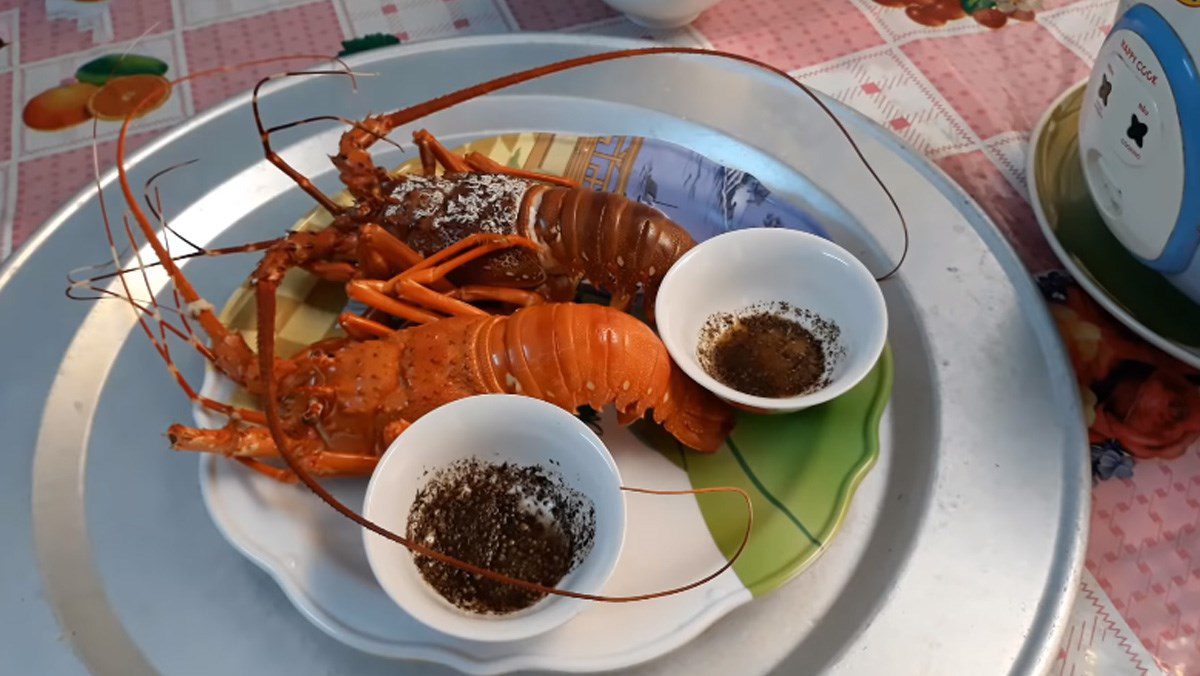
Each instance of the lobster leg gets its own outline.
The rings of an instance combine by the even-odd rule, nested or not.
[[[545,174],[505,166],[477,152],[473,152],[461,157],[446,148],[427,130],[422,129],[413,133],[413,140],[420,152],[423,174],[434,175],[436,171],[436,165],[440,164],[448,173],[485,173],[500,174],[573,188],[579,185],[564,177]]]
[[[546,299],[537,293],[509,287],[466,286],[442,293],[409,280],[401,280],[393,289],[399,299],[393,298],[373,287],[379,282],[361,281],[350,282],[346,289],[349,297],[371,308],[408,321],[423,324],[434,321],[439,318],[421,309],[434,310],[458,317],[488,314],[469,303],[480,300],[492,300],[523,307],[545,303]],[[344,311],[337,321],[348,335],[362,340],[375,339],[395,332],[381,323]]]
[[[474,301],[496,301],[523,307],[545,303],[545,298],[535,292],[504,287],[468,286],[442,293],[408,280],[401,280],[393,289],[399,300],[372,289],[369,282],[352,282],[354,289],[351,297],[373,309],[404,319],[421,323],[426,323],[437,319],[414,305],[443,313],[450,316],[486,316],[487,312],[470,304]],[[339,318],[339,322],[349,335],[363,339],[380,337],[393,333],[392,329],[366,318],[344,312]]]
[[[407,280],[403,280],[393,289],[398,299],[373,288],[380,283],[360,280],[347,284],[347,293],[349,297],[371,308],[414,323],[423,324],[443,318],[426,310],[433,310],[451,316],[484,316],[488,313],[462,301]],[[367,333],[378,334],[381,327],[373,327],[363,322],[375,323],[364,318],[360,318],[341,323],[348,333]]]
[[[368,340],[385,336],[395,333],[393,329],[367,318],[347,312],[339,314],[338,323],[350,337],[360,340]]]
[[[427,258],[384,283],[381,289],[382,294],[391,294],[423,307],[454,316],[487,315],[484,311],[452,296],[432,289],[425,285],[444,282],[448,274],[465,264],[491,253],[517,246],[534,247],[533,242],[525,238],[489,233],[479,233],[463,239]],[[357,299],[375,308],[404,317],[384,305],[389,305],[408,312],[390,303],[384,304],[365,283],[357,283]]]
[[[436,164],[440,164],[448,173],[471,173],[472,169],[464,159],[448,150],[427,130],[421,129],[413,133],[413,140],[420,152],[424,174],[433,175],[436,171]]]
[[[557,185],[569,188],[576,188],[580,185],[572,180],[565,177],[542,173],[510,167],[495,161],[488,157],[476,152],[470,152],[464,158],[467,165],[477,173],[491,173],[500,174]]]
[[[386,292],[392,291],[394,286],[403,278],[422,284],[429,284],[443,279],[455,269],[483,256],[502,250],[521,246],[535,252],[537,245],[525,237],[487,233],[477,233],[461,240],[437,252],[386,282],[383,289]]]
[[[376,224],[367,224],[359,231],[359,258],[364,276],[369,279],[387,279],[418,264],[423,260],[423,256],[403,241]],[[429,285],[439,291],[448,291],[454,287],[448,281],[440,280]]]
[[[371,223],[363,226],[359,234],[359,241],[360,253],[368,252],[379,256],[382,261],[389,268],[390,273],[371,277],[378,278],[390,276],[420,263],[424,258],[407,244],[387,231],[379,225]]]
[[[401,279],[393,288],[394,293],[403,299],[446,314],[452,316],[486,316],[488,313],[463,301],[433,290],[409,279]]]
[[[418,142],[417,145],[419,150],[422,167],[422,174],[426,176],[435,176],[437,172],[437,159],[432,153],[428,146]]]
[[[423,324],[438,320],[440,317],[419,308],[402,302],[384,293],[375,287],[378,283],[361,280],[351,281],[346,286],[346,291],[349,298],[362,303],[372,308],[402,319],[416,323]]]
[[[233,457],[244,457],[249,458],[268,457],[275,454],[275,444],[263,427],[245,427],[230,423],[221,428],[213,429],[194,428],[176,424],[168,429],[167,435],[173,449],[213,453]],[[318,448],[305,448],[306,443],[298,440],[294,442],[302,452],[316,450]]]
[[[546,302],[545,298],[537,292],[509,287],[501,287],[474,285],[467,285],[450,291],[445,294],[449,297],[469,302],[486,301],[495,301],[523,307],[542,304]]]
[[[307,271],[324,280],[332,282],[346,282],[358,275],[358,269],[352,264],[347,262],[340,262],[319,260],[308,263],[303,266]]]
[[[297,479],[296,475],[289,470],[282,468],[276,467],[252,458],[236,457],[235,460],[250,469],[281,483],[295,483]]]
[[[278,457],[278,449],[268,430],[261,427],[239,427],[231,424],[219,429],[200,429],[177,425],[170,426],[168,435],[175,450],[205,452],[242,460],[252,460],[268,457]],[[289,448],[297,454],[297,459],[312,474],[326,476],[366,475],[371,473],[378,461],[378,457],[327,451],[320,440],[289,438]],[[266,468],[272,471],[276,468],[261,464],[254,469]],[[281,476],[286,480],[295,480],[288,472]]]

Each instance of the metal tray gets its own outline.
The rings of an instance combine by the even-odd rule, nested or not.
[[[809,570],[779,592],[735,610],[689,644],[642,667],[647,672],[700,672],[989,673],[1040,672],[1052,660],[1081,568],[1089,497],[1084,432],[1072,377],[1048,313],[1016,257],[976,205],[941,173],[886,132],[842,106],[830,102],[899,199],[913,227],[912,255],[898,277],[885,284],[895,361],[895,395],[883,422],[881,459],[856,496],[841,535]],[[0,269],[0,423],[8,449],[0,458],[0,510],[7,545],[0,563],[4,594],[0,648],[8,667],[23,673],[293,673],[429,671],[430,666],[379,659],[339,644],[305,622],[268,577],[225,544],[204,512],[193,462],[167,451],[162,432],[167,421],[189,419],[188,404],[165,375],[125,306],[72,303],[62,297],[66,269],[106,258],[96,199],[90,190],[70,202]],[[895,216],[837,132],[793,86],[743,65],[698,57],[658,56],[608,64],[552,77],[452,109],[421,123],[448,141],[522,129],[656,136],[755,174],[775,192],[821,213],[852,212],[871,232],[827,228],[877,270],[900,245]],[[201,157],[170,197],[176,225],[218,246],[276,234],[311,206],[307,198],[262,158],[243,96],[204,114],[152,143],[130,163],[135,182],[163,166]],[[523,34],[428,43],[362,54],[353,66],[380,74],[357,98],[338,77],[289,81],[264,96],[272,119],[292,119],[320,112],[352,116],[394,108],[520,68],[632,44],[609,38]],[[337,185],[327,158],[338,130],[310,126],[285,139],[285,153],[325,190]],[[226,299],[251,265],[248,258],[226,257],[186,266],[204,296]],[[192,378],[203,372],[198,358],[180,362]],[[116,197],[112,174],[103,188]]]

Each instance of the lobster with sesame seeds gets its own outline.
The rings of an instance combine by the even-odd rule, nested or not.
[[[508,168],[478,154],[454,155],[423,129],[414,133],[414,141],[420,150],[424,175],[389,175],[374,165],[367,150],[372,140],[384,135],[408,117],[399,113],[368,118],[344,134],[334,163],[355,201],[351,207],[341,207],[333,226],[355,233],[368,223],[374,237],[382,239],[384,233],[425,256],[480,232],[524,237],[537,244],[533,250],[509,250],[487,254],[458,270],[453,281],[477,286],[525,289],[554,302],[572,301],[582,280],[612,295],[610,306],[625,311],[641,289],[645,291],[645,312],[652,321],[656,291],[668,268],[696,243],[686,230],[654,208],[616,194],[581,188],[562,178]],[[362,261],[367,278],[386,270],[386,260],[370,252],[371,261]]]
[[[456,559],[380,526],[339,501],[314,475],[364,474],[374,467],[380,451],[416,417],[444,402],[482,392],[522,392],[570,409],[613,403],[625,424],[650,412],[678,440],[698,450],[716,450],[733,427],[732,410],[677,369],[651,328],[612,307],[543,302],[571,295],[581,278],[612,292],[614,306],[627,307],[640,286],[650,313],[660,277],[692,243],[687,233],[646,206],[619,202],[622,198],[584,191],[558,178],[505,169],[479,156],[456,157],[418,131],[424,176],[392,176],[372,163],[367,148],[395,128],[483,94],[546,75],[605,61],[658,54],[688,54],[748,62],[797,85],[830,116],[896,209],[906,236],[900,260],[880,280],[895,274],[908,251],[908,229],[896,201],[843,126],[816,95],[781,70],[739,55],[688,48],[646,47],[569,59],[498,78],[394,113],[352,124],[334,161],[355,203],[347,208],[326,196],[270,149],[270,133],[329,115],[264,129],[254,97],[256,123],[268,158],[334,215],[332,226],[317,232],[294,232],[285,238],[181,256],[267,251],[251,278],[257,309],[257,355],[241,335],[225,326],[184,275],[134,197],[124,163],[129,123],[164,92],[150,92],[127,113],[117,140],[117,169],[120,187],[137,228],[124,227],[139,263],[133,270],[121,270],[112,225],[101,207],[115,272],[71,285],[115,277],[119,290],[89,288],[122,298],[139,311],[138,322],[191,400],[231,420],[221,431],[172,426],[170,436],[175,447],[221,453],[278,480],[299,480],[336,511],[357,524],[418,554],[482,577],[540,593],[609,602],[636,602],[693,590],[726,572],[744,551],[754,523],[750,494],[736,486],[669,491],[622,487],[625,491],[665,495],[736,492],[747,505],[746,533],[728,561],[710,575],[678,587],[636,595],[604,596],[542,586]],[[376,316],[341,315],[347,336],[314,344],[289,359],[276,358],[276,293],[287,269],[301,267],[324,279],[348,282],[347,295],[366,304]],[[167,332],[184,339],[263,404],[264,411],[239,408],[197,395],[171,360]],[[182,329],[164,320],[154,295],[145,304],[132,298],[126,276],[138,271],[149,288],[135,235],[140,230],[172,282]],[[490,195],[487,205],[474,205],[475,229],[457,233],[448,205],[463,188]],[[496,318],[470,302],[495,301],[526,307]],[[415,325],[398,329],[374,319],[381,313]],[[230,69],[223,67],[181,77],[163,87]],[[198,324],[211,343],[203,346],[188,318]],[[147,203],[165,230],[171,230],[147,194]],[[263,457],[278,457],[286,468],[263,463]],[[455,286],[466,279],[485,284]]]
[[[642,418],[648,413],[683,444],[701,451],[716,451],[734,425],[732,411],[684,375],[670,360],[663,344],[649,327],[630,315],[600,305],[564,303],[522,308],[510,315],[464,314],[398,330],[377,327],[363,337],[334,338],[308,347],[276,368],[277,400],[291,455],[313,475],[369,475],[381,455],[408,424],[441,405],[469,396],[493,393],[526,394],[574,412],[585,404],[597,409],[612,403],[622,425]],[[216,453],[235,459],[277,459],[280,453],[267,428],[233,421],[220,429],[200,429],[173,424],[167,433],[175,449]],[[296,477],[289,470],[256,467],[288,482]]]
[[[173,448],[222,454],[281,481],[296,481],[299,467],[310,476],[369,475],[387,447],[413,421],[443,404],[473,395],[494,393],[525,394],[574,412],[585,405],[598,409],[612,403],[624,425],[649,413],[682,443],[701,451],[716,451],[733,427],[733,411],[674,367],[661,340],[650,327],[627,313],[599,305],[567,303],[539,304],[496,317],[460,298],[431,288],[481,255],[512,249],[532,250],[536,245],[527,239],[495,233],[475,234],[425,258],[386,282],[360,288],[371,292],[362,301],[370,308],[412,325],[399,330],[362,316],[343,312],[340,321],[348,335],[311,344],[289,359],[275,359],[270,330],[278,279],[269,274],[256,278],[255,292],[258,303],[259,353],[256,357],[240,335],[230,330],[213,315],[212,306],[198,295],[144,219],[136,218],[147,240],[211,342],[207,352],[216,366],[241,387],[265,402],[266,414],[203,401],[198,403],[231,417],[222,429],[200,429],[175,424],[167,431]],[[282,456],[273,430],[285,436],[290,455],[287,470],[262,461]]]
[[[288,253],[275,259],[282,267],[301,267],[329,281],[378,280],[475,233],[518,235],[536,243],[535,249],[490,252],[456,270],[453,279],[476,297],[526,305],[547,300],[558,302],[572,301],[582,280],[610,295],[610,306],[625,311],[642,291],[646,318],[653,324],[656,292],[667,271],[696,242],[686,230],[656,209],[618,194],[582,188],[568,178],[508,167],[476,152],[460,156],[443,147],[427,130],[414,131],[412,138],[420,154],[422,174],[393,174],[375,164],[370,149],[397,129],[436,112],[499,89],[556,72],[619,56],[613,54],[574,59],[502,77],[401,110],[346,123],[350,127],[340,138],[337,155],[330,157],[353,203],[343,204],[323,193],[272,149],[269,136],[275,131],[329,116],[321,116],[268,128],[263,125],[257,103],[258,90],[273,77],[263,79],[256,88],[252,106],[266,157],[334,217],[319,243],[308,233],[292,233],[276,245]],[[670,48],[623,51],[623,56],[699,51]]]
[[[256,124],[267,159],[291,178],[334,217],[322,243],[315,245],[309,233],[294,233],[278,242],[285,255],[276,257],[277,265],[302,268],[333,281],[376,280],[393,275],[419,258],[477,232],[523,236],[537,245],[533,250],[489,252],[456,271],[453,281],[466,285],[460,296],[524,305],[548,301],[572,301],[582,280],[611,295],[610,306],[623,311],[643,291],[645,316],[653,324],[657,290],[668,270],[696,242],[685,229],[652,207],[612,193],[583,189],[569,179],[507,167],[475,152],[461,157],[447,150],[426,130],[413,133],[424,175],[392,174],[375,164],[369,149],[395,130],[443,110],[493,92],[549,75],[613,60],[669,54],[702,56],[745,62],[776,75],[801,89],[834,123],[895,208],[905,235],[904,249],[895,267],[878,279],[886,279],[898,270],[908,251],[908,229],[897,203],[840,121],[815,93],[780,69],[741,55],[686,47],[646,47],[580,56],[502,76],[399,110],[354,122],[325,115],[266,128],[259,114],[256,96],[269,77],[257,85],[252,102]],[[270,134],[275,131],[322,119],[337,119],[351,127],[340,138],[337,154],[330,158],[354,203],[344,206],[325,194],[270,147]],[[338,71],[318,71],[299,74],[330,74]]]

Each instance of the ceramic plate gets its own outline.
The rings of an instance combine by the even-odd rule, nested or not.
[[[912,253],[901,273],[884,285],[894,377],[893,395],[880,422],[880,454],[856,491],[839,531],[803,574],[725,615],[695,639],[630,671],[641,673],[924,673],[987,674],[1040,673],[1053,660],[1082,562],[1089,492],[1085,429],[1069,365],[1044,303],[1020,263],[977,206],[942,173],[878,126],[826,97],[899,200],[912,226]],[[168,452],[163,434],[169,422],[190,420],[191,409],[135,325],[128,308],[116,303],[74,303],[62,298],[65,271],[108,257],[94,189],[71,201],[0,269],[0,319],[0,420],[7,451],[0,454],[0,525],[7,545],[0,556],[0,654],[20,673],[424,673],[447,671],[427,662],[402,662],[347,646],[311,625],[268,574],[226,543],[205,507],[193,457]],[[541,80],[441,113],[420,123],[451,145],[529,129],[575,136],[618,135],[659,139],[754,176],[782,203],[794,205],[873,270],[885,270],[901,246],[896,216],[830,121],[793,86],[740,64],[699,57],[657,57],[607,64]],[[135,187],[166,166],[200,159],[165,178],[163,196],[174,226],[205,247],[276,237],[312,208],[311,199],[263,159],[245,95],[215,108],[148,144],[128,162]],[[354,96],[341,78],[295,78],[267,88],[262,101],[269,125],[321,113],[352,117],[399,107],[522,68],[639,43],[592,36],[519,34],[409,45],[355,55],[350,64],[371,73]],[[341,190],[327,157],[341,129],[317,123],[283,133],[276,146],[327,193]],[[204,296],[220,304],[245,280],[253,255],[188,260],[185,270]],[[175,350],[181,372],[199,385],[205,368],[198,356]],[[673,537],[643,568],[653,575],[663,557],[688,561]],[[769,491],[786,491],[770,468],[750,464]],[[100,182],[110,208],[121,202],[111,173]],[[828,518],[803,512],[804,524],[818,537]],[[394,167],[406,158],[381,146],[379,163]],[[358,535],[342,549],[350,559],[362,550]],[[331,529],[302,537],[335,537],[337,517],[329,513]],[[739,571],[729,580],[760,579],[768,574]],[[315,499],[293,490],[298,510]],[[154,272],[151,289],[162,290],[164,277]],[[800,530],[775,519],[792,539]],[[650,508],[630,500],[631,513]]]
[[[857,387],[831,403],[786,416],[741,416],[727,446],[713,455],[689,453],[653,424],[640,423],[623,430],[610,413],[589,420],[617,460],[626,485],[670,489],[738,485],[752,496],[756,517],[749,547],[730,573],[703,588],[649,604],[594,604],[565,626],[546,635],[500,644],[464,641],[427,628],[408,616],[375,585],[364,555],[352,544],[360,527],[345,519],[330,518],[329,509],[297,486],[284,486],[223,459],[204,457],[201,462],[201,483],[207,506],[219,528],[237,548],[268,570],[304,614],[337,639],[380,655],[435,660],[464,671],[490,673],[517,668],[614,669],[653,657],[680,645],[734,607],[776,589],[811,563],[835,534],[854,491],[878,455],[878,423],[891,391],[891,358],[887,353]],[[457,150],[461,153],[477,152],[508,166],[571,178],[586,187],[614,192],[659,208],[700,241],[730,230],[751,227],[793,228],[826,235],[816,219],[793,205],[779,200],[755,176],[710,161],[677,145],[640,137],[594,137],[527,133],[484,138]],[[745,516],[727,496],[707,495],[699,499],[630,497],[629,528],[621,560],[605,593],[617,595],[680,585],[720,566],[742,540]],[[302,272],[290,275],[280,293],[278,345],[283,354],[340,332],[336,319],[347,303],[340,286],[321,282]],[[256,314],[252,290],[244,285],[227,304],[222,320],[253,339]],[[204,395],[230,401],[226,381],[209,367]],[[336,482],[348,503],[361,507],[366,480]],[[323,209],[302,220],[298,229],[318,229],[330,223]],[[197,420],[206,427],[224,424],[201,410]],[[399,171],[420,171],[415,159]],[[239,392],[238,405],[256,405]]]
[[[1086,85],[1086,81],[1068,90],[1053,103],[1033,132],[1029,156],[1028,181],[1033,207],[1041,228],[1059,259],[1088,293],[1120,321],[1153,344],[1190,365],[1200,367],[1200,307],[1184,295],[1159,273],[1139,263],[1120,243],[1107,227],[1092,200],[1078,155],[1078,128],[1080,107]]]

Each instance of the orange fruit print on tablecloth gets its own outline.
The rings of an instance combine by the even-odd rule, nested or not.
[[[161,76],[144,74],[121,77],[109,80],[104,86],[94,93],[88,103],[88,110],[96,117],[103,120],[117,121],[122,120],[140,104],[139,116],[144,115],[161,106],[170,96],[172,88],[169,81]],[[151,99],[143,104],[144,99]]]
[[[88,100],[101,88],[92,84],[76,82],[71,84],[63,85],[49,89],[37,95],[26,104],[22,116],[24,124],[33,129],[44,131],[52,131],[72,127],[93,117],[88,109]]]
[[[93,118],[109,121],[120,121],[145,98],[152,98],[141,109],[136,117],[141,117],[160,107],[171,97],[171,87],[164,75],[169,68],[167,63],[155,57],[135,54],[109,54],[88,61],[77,69],[75,76],[36,95],[27,102],[23,111],[22,120],[26,126],[37,131],[52,132],[71,128]]]

